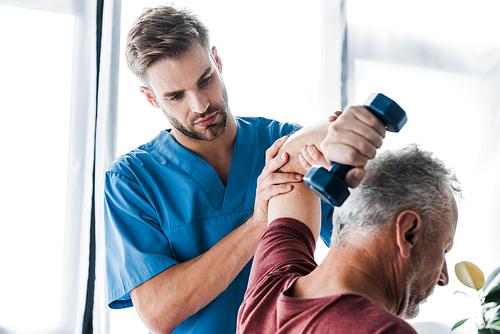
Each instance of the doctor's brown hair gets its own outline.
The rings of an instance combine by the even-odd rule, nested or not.
[[[196,43],[209,50],[210,46],[210,39],[209,32],[205,25],[190,11],[186,9],[177,9],[171,6],[164,5],[145,9],[145,10],[137,19],[130,30],[127,36],[126,51],[125,50],[127,65],[142,82],[148,86],[146,72],[148,68],[158,60],[167,58],[174,59],[178,58],[192,47]]]

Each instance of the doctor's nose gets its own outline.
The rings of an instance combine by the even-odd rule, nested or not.
[[[202,94],[199,92],[194,92],[191,97],[190,100],[190,107],[191,111],[198,113],[203,113],[207,110],[209,106],[209,102],[207,98]]]

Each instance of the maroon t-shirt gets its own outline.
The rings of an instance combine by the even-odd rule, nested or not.
[[[312,333],[316,334],[329,333],[364,333],[368,334],[383,333],[407,333],[416,334],[415,330],[403,320],[372,303],[364,297],[353,294],[343,294],[315,299],[300,299],[291,297],[287,294],[290,288],[297,279],[311,272],[317,266],[314,260],[315,240],[308,227],[299,221],[289,218],[281,218],[272,222],[263,236],[256,251],[247,289],[244,300],[239,310],[237,334],[294,333]]]

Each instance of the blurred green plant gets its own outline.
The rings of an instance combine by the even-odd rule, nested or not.
[[[478,329],[478,334],[500,334],[500,267],[493,271],[485,281],[482,271],[477,266],[470,262],[463,261],[455,265],[455,271],[456,275],[461,282],[468,287],[476,290],[478,296],[471,296],[461,291],[454,292],[464,294],[472,299],[480,309],[480,316],[472,317],[460,320],[453,326],[452,331],[468,321],[474,321]]]

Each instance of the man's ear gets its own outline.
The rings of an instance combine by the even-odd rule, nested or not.
[[[144,94],[146,98],[154,107],[158,108],[160,107],[154,96],[153,92],[148,88],[144,86],[140,86],[140,91]]]
[[[422,222],[421,216],[416,212],[411,210],[401,212],[397,217],[396,222],[396,234],[397,242],[399,253],[403,258],[410,258],[412,252],[415,248],[418,243],[422,242],[423,234],[422,236],[423,231]]]
[[[212,54],[215,61],[215,63],[216,63],[220,73],[222,72],[222,63],[220,57],[218,55],[216,46],[213,46],[212,49]]]

